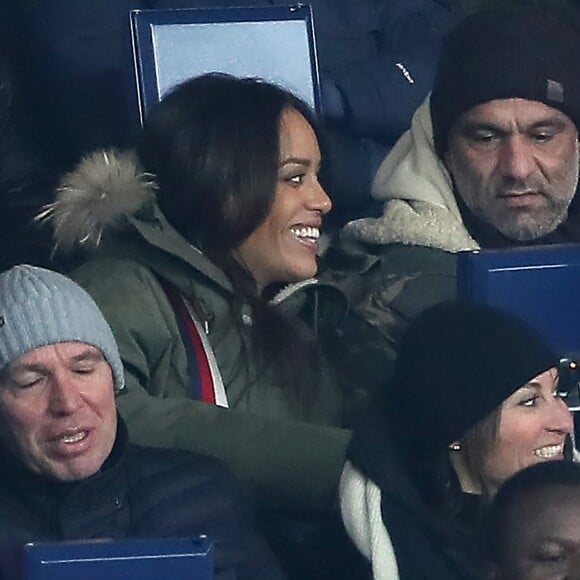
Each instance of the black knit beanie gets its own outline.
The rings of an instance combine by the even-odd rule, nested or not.
[[[402,340],[392,379],[386,392],[384,401],[387,425],[396,443],[400,442],[409,451],[418,455],[440,451],[459,438],[497,407],[510,395],[530,380],[548,369],[558,365],[559,358],[532,328],[511,314],[486,306],[456,301],[449,301],[426,310],[413,321]]]
[[[448,36],[443,44],[436,72],[430,103],[435,146],[438,156],[443,158],[447,150],[449,135],[453,125],[463,113],[477,105],[494,99],[521,98],[538,101],[563,112],[580,128],[580,34],[576,26],[568,24],[562,16],[555,16],[549,8],[516,4],[483,9],[465,18]]]

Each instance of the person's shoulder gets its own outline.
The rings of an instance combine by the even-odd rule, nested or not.
[[[185,450],[147,447],[130,444],[127,451],[126,458],[127,471],[135,482],[146,481],[156,482],[160,488],[173,489],[176,494],[185,487],[190,488],[213,490],[220,490],[230,493],[239,487],[234,477],[219,459]]]
[[[443,301],[454,298],[456,294],[456,254],[442,250],[420,246],[394,245],[385,247],[381,257],[381,267],[369,290],[371,298],[370,302],[378,304],[378,310],[392,308],[408,320],[413,318],[426,308]]]
[[[349,272],[333,272],[334,279],[349,298],[351,304],[358,313],[373,326],[381,328],[383,332],[392,338],[394,328],[413,318],[426,308],[443,301],[454,298],[456,293],[456,254],[442,250],[419,245],[387,244],[385,245],[367,246],[367,256],[360,262],[365,268],[353,269]]]
[[[391,244],[381,247],[380,257],[383,267],[390,271],[405,273],[429,274],[430,273],[454,276],[456,271],[456,254],[445,250],[421,245]]]
[[[228,473],[226,469],[221,462],[216,458],[191,451],[172,448],[162,448],[137,445],[132,443],[128,445],[127,456],[127,461],[134,464],[137,469],[141,468],[145,471],[169,468],[184,469],[190,468],[201,473]]]
[[[401,277],[412,278],[424,275],[430,275],[448,277],[455,277],[456,271],[456,254],[445,250],[426,246],[397,243],[381,244],[371,244],[358,242],[345,244],[339,242],[334,246],[330,247],[324,259],[320,278],[332,282],[340,286],[344,284],[348,287],[350,281],[356,285],[369,283],[369,279],[382,279],[386,277],[391,280]]]
[[[130,258],[110,256],[97,256],[88,260],[70,272],[69,276],[91,294],[101,307],[107,306],[112,307],[117,304],[124,309],[130,308],[130,304],[127,300],[127,296],[131,296],[135,305],[149,296],[157,296],[162,290],[158,278],[152,270],[138,261]]]
[[[141,277],[149,271],[148,268],[134,259],[123,257],[119,257],[112,255],[96,255],[84,261],[75,267],[72,271],[70,275],[73,279],[84,280],[99,280],[103,274],[107,274],[106,278],[121,275],[124,277]]]

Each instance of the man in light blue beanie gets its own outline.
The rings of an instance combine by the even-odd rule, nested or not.
[[[116,392],[124,387],[124,373],[116,342],[109,326],[96,304],[87,292],[70,279],[58,273],[41,268],[27,265],[20,265],[0,274],[0,369],[28,351],[50,344],[66,342],[82,342],[96,347],[103,353],[113,372]]]
[[[98,538],[193,536],[204,534],[214,541],[215,576],[248,580],[279,580],[283,578],[266,544],[253,525],[242,504],[236,484],[215,460],[176,450],[142,448],[130,444],[125,425],[116,412],[115,393],[124,387],[123,367],[112,332],[95,303],[83,289],[62,274],[23,264],[0,274],[0,466],[0,570],[13,567],[13,561],[2,558],[27,542]]]
[[[101,466],[112,450],[116,435],[117,419],[114,391],[122,388],[124,383],[123,369],[116,343],[109,326],[91,297],[73,281],[57,272],[22,264],[0,274],[0,366],[2,370],[0,394],[0,415],[6,428],[0,429],[0,436],[12,449],[17,449],[28,468],[64,480],[76,480],[93,475]]]

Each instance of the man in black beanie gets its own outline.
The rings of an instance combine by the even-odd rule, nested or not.
[[[580,242],[580,201],[576,195],[579,169],[580,73],[580,7],[561,0],[506,0],[484,4],[481,9],[466,17],[445,39],[439,58],[432,95],[416,112],[411,127],[383,162],[373,182],[373,197],[384,201],[383,216],[354,221],[342,228],[339,245],[330,248],[326,256],[326,274],[350,293],[355,309],[384,336],[383,345],[369,345],[369,350],[380,348],[391,359],[405,324],[425,308],[455,296],[456,252],[463,250]]]
[[[501,247],[525,244],[580,242],[580,218],[578,209],[572,204],[578,183],[578,122],[580,118],[580,77],[577,69],[580,56],[579,32],[559,18],[529,2],[529,6],[517,4],[486,10],[466,20],[449,35],[439,61],[430,103],[435,151],[450,174],[461,216],[468,232],[481,247]]]

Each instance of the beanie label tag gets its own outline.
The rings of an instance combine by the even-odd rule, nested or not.
[[[549,79],[548,79],[546,83],[546,96],[547,100],[558,103],[564,103],[564,88],[562,83]]]

